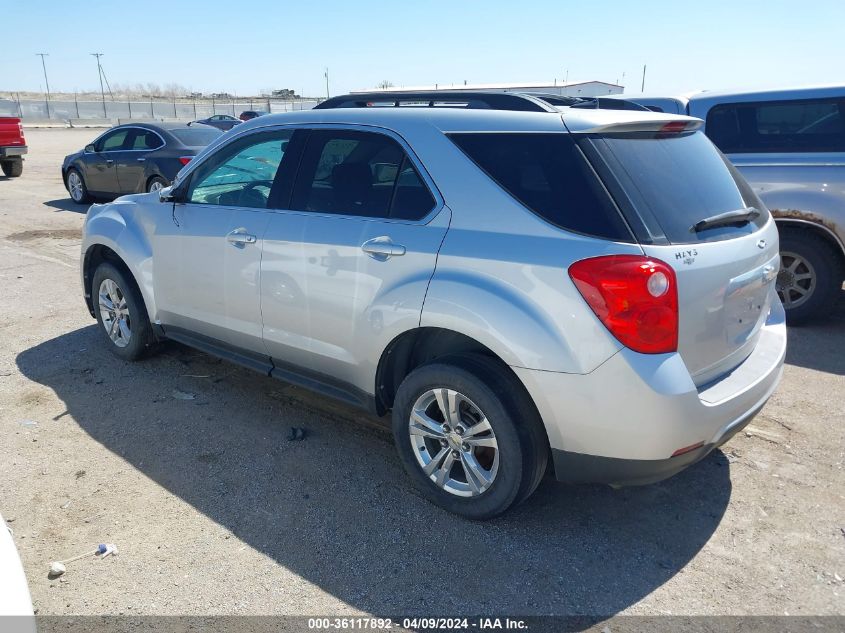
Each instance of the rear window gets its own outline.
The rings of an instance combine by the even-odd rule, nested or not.
[[[200,128],[195,128],[175,129],[170,131],[178,140],[186,146],[193,147],[204,147],[221,135],[222,131],[212,127]]]
[[[845,152],[845,98],[831,99],[803,100],[756,103],[725,104],[716,106],[709,111],[707,118],[706,131],[715,144],[725,153],[806,152]]]
[[[450,139],[472,160],[507,192],[526,207],[555,226],[578,233],[619,241],[632,241],[632,235],[601,183],[568,133],[460,133],[448,135]]]
[[[641,241],[651,242],[690,243],[728,239],[753,232],[767,222],[767,212],[749,190],[743,195],[741,177],[702,132],[659,137],[633,134],[586,137],[582,142],[590,145],[603,163],[601,170],[616,181],[611,188],[623,208],[632,208],[637,220],[631,222]],[[760,215],[752,221],[711,227],[697,232],[691,227],[700,221],[727,212],[741,210],[752,206],[759,209]],[[641,236],[639,228],[645,231]]]

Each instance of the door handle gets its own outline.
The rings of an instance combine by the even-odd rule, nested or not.
[[[114,162],[114,160],[112,159],[107,159],[105,160],[106,164],[113,164]]]
[[[385,261],[391,257],[404,255],[407,252],[405,246],[393,243],[389,236],[381,236],[369,240],[363,243],[361,247],[364,252],[377,261]]]
[[[145,158],[137,158],[136,160],[139,162],[144,162],[145,160]]]
[[[226,236],[227,241],[237,247],[242,248],[247,244],[251,244],[256,243],[257,239],[255,235],[249,234],[245,232],[245,229],[235,229]]]

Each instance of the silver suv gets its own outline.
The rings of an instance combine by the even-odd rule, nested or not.
[[[705,132],[736,166],[769,208],[780,230],[782,265],[777,285],[789,322],[795,324],[828,314],[840,296],[845,275],[845,85],[742,92],[702,92],[680,97],[625,97],[656,110],[690,115],[706,120]]]
[[[357,97],[330,100],[321,109],[260,117],[219,138],[179,173],[172,187],[90,207],[84,230],[81,268],[85,299],[115,354],[130,361],[141,358],[166,337],[383,415],[390,412],[398,453],[410,477],[428,498],[451,511],[476,519],[496,516],[531,495],[551,463],[557,480],[625,485],[660,481],[699,460],[746,425],[770,397],[780,378],[786,345],[784,313],[774,289],[778,263],[778,232],[765,206],[700,130],[700,119],[646,112],[559,108],[527,95],[391,95],[389,104]]]

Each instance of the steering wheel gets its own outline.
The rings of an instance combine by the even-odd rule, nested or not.
[[[257,196],[260,196],[262,204],[261,203],[261,208],[265,208],[269,198],[269,191],[265,194],[264,192],[257,190],[261,187],[265,187],[271,191],[273,182],[272,180],[260,180],[249,183],[242,189],[238,197],[240,202],[239,206],[255,206],[243,203],[248,202],[251,200],[258,201]]]

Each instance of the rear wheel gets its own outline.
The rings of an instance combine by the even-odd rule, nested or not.
[[[66,177],[68,190],[72,200],[78,204],[83,204],[91,202],[92,198],[88,192],[87,187],[82,176],[77,169],[71,168],[67,173]]]
[[[17,159],[3,161],[0,165],[5,176],[10,177],[19,177],[22,175],[23,165],[23,160],[19,158]]]
[[[155,339],[140,292],[131,277],[110,263],[101,263],[95,271],[92,283],[92,291],[96,318],[107,338],[110,350],[122,359],[133,361],[142,357],[155,345]]]
[[[536,489],[546,469],[548,449],[541,422],[533,404],[507,369],[495,360],[475,355],[457,355],[438,359],[411,372],[400,385],[393,407],[393,432],[402,463],[417,488],[431,501],[447,510],[471,519],[487,519],[499,515],[526,498]]]
[[[164,187],[168,186],[167,182],[161,177],[155,176],[148,181],[147,188],[147,192],[154,192],[159,191]]]
[[[780,239],[781,266],[777,279],[777,292],[784,306],[788,323],[795,325],[829,313],[839,296],[843,279],[842,263],[838,254],[828,242],[813,233],[797,230],[783,230]]]

